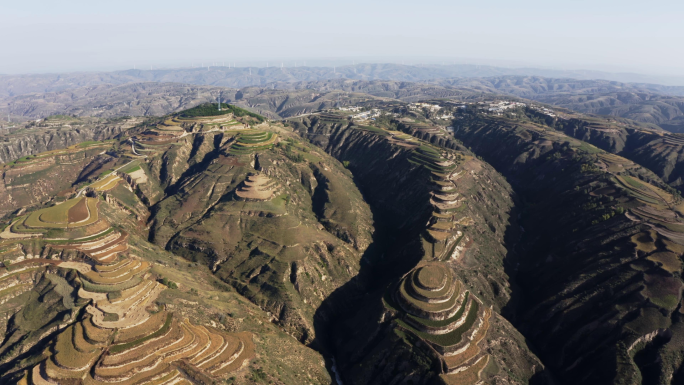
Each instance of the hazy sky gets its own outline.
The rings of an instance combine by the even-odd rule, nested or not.
[[[102,70],[159,67],[173,67],[212,62],[258,63],[302,60],[327,59],[341,64],[347,61],[429,61],[451,60],[462,63],[529,66],[563,69],[590,69],[684,76],[684,0],[653,0],[648,2],[628,0],[567,0],[411,1],[397,0],[389,2],[346,0],[337,2],[304,0],[284,1],[184,1],[170,0],[64,1],[44,0],[18,1],[0,0],[0,73],[58,72],[80,70]]]

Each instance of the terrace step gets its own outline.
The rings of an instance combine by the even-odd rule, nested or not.
[[[31,372],[31,383],[34,385],[58,385],[58,383],[51,380],[47,376],[45,372],[44,363],[40,364],[35,366],[34,367]]]
[[[490,356],[488,355],[483,355],[474,360],[474,362],[470,365],[466,365],[453,369],[445,374],[447,384],[475,384],[479,382],[482,372],[489,362]]]
[[[210,331],[203,327],[207,333],[209,337],[210,343],[205,350],[197,353],[196,357],[195,357],[189,361],[194,365],[198,365],[197,364],[205,361],[206,359],[214,356],[214,354],[218,354],[219,350],[223,348],[226,343],[225,338],[221,334],[215,333],[211,333]]]
[[[96,373],[94,373],[93,379],[86,382],[99,383],[124,382],[127,384],[144,384],[153,381],[153,379],[167,374],[176,369],[167,363],[157,362],[152,367],[139,368],[140,370],[134,373],[129,373],[126,375],[113,378],[104,377],[100,376]]]
[[[102,350],[95,346],[88,352],[81,352],[74,344],[74,333],[75,325],[72,325],[59,334],[55,343],[52,347],[53,354],[50,359],[61,369],[60,374],[71,375],[66,373],[79,373],[85,371],[92,365],[99,355]]]
[[[235,336],[240,340],[241,345],[241,349],[233,354],[230,359],[226,361],[222,364],[212,369],[210,373],[217,376],[221,376],[234,371],[240,368],[245,360],[247,360],[254,356],[254,344],[249,333],[239,333]]]
[[[404,316],[404,321],[409,325],[419,331],[434,335],[446,334],[451,332],[465,323],[467,315],[472,305],[472,301],[469,297],[469,292],[464,293],[459,300],[460,304],[458,309],[452,317],[442,320],[432,320],[410,315]]]
[[[459,300],[461,296],[455,295],[455,290],[450,292],[451,296],[445,301],[437,303],[429,303],[419,299],[415,298],[408,293],[410,280],[406,278],[400,282],[398,291],[395,296],[395,300],[404,311],[417,317],[434,320],[442,320],[450,318],[457,312],[460,305]]]
[[[126,272],[126,274],[113,278],[104,277],[100,273],[93,271],[86,274],[81,274],[81,277],[85,279],[94,284],[101,285],[116,285],[124,282],[128,280],[137,275],[144,273],[150,266],[148,262],[143,261],[138,264]]]
[[[120,349],[115,352],[111,349],[104,357],[101,361],[99,365],[103,367],[110,367],[124,365],[131,362],[142,360],[149,356],[156,355],[162,347],[172,346],[180,341],[184,336],[183,331],[180,327],[180,324],[173,318],[168,330],[155,337],[148,340],[141,340],[136,343],[134,341],[124,344],[113,345],[114,348],[121,348],[125,347],[126,349],[119,351]]]
[[[145,322],[138,326],[131,328],[119,330],[114,339],[113,343],[118,344],[126,343],[134,341],[159,331],[165,325],[168,315],[164,310],[151,315]]]
[[[180,323],[180,327],[183,333],[183,338],[171,345],[165,346],[158,351],[157,352],[164,360],[169,361],[182,358],[187,353],[196,347],[199,341],[199,339],[187,324],[186,322]]]
[[[455,352],[447,353],[444,358],[445,363],[449,371],[453,370],[466,363],[475,357],[480,353],[480,349],[478,345],[485,337],[489,327],[489,321],[491,312],[488,308],[485,313],[482,325],[478,328],[475,331],[471,336],[469,343],[460,350]]]
[[[54,361],[54,356],[52,356],[44,361],[46,377],[46,379],[54,381],[59,382],[58,380],[62,380],[75,379],[81,378],[89,370],[87,368],[80,370],[76,370],[62,367]]]
[[[197,367],[203,369],[210,369],[217,365],[219,365],[227,360],[237,351],[241,349],[241,341],[237,338],[233,336],[224,335],[224,342],[220,348],[215,352],[211,355],[196,364]]]
[[[150,296],[155,296],[164,289],[163,285],[153,281],[143,281],[140,285],[145,285],[138,289],[134,296],[130,296],[119,301],[114,302],[104,301],[99,301],[96,305],[99,309],[105,312],[118,314],[120,317],[124,316],[129,312],[133,310],[137,310],[138,306],[144,302],[149,302],[148,300]]]
[[[182,378],[179,371],[178,370],[174,370],[162,376],[161,377],[157,376],[158,378],[151,379],[150,385],[168,385],[175,382],[179,378],[183,379]]]
[[[73,327],[73,344],[76,349],[77,350],[82,353],[93,353],[97,349],[99,344],[91,344],[86,337],[84,327],[81,323],[75,323]]]
[[[110,338],[114,330],[108,329],[104,329],[97,326],[92,322],[92,317],[86,317],[81,323],[83,327],[84,336],[86,340],[95,345],[99,345],[107,343],[110,339]]]

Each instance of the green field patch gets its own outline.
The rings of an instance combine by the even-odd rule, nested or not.
[[[95,235],[76,240],[60,240],[48,239],[44,239],[44,241],[50,244],[62,245],[67,244],[72,244],[86,242],[98,239],[103,237],[115,230],[111,227],[100,234]]]
[[[632,178],[627,179],[617,176],[616,178],[617,182],[617,186],[621,187],[631,196],[646,203],[649,203],[653,205],[661,205],[665,203],[663,199],[658,196],[655,192],[647,187],[642,183]]]
[[[410,295],[408,291],[408,286],[413,284],[410,279],[405,279],[399,286],[399,294],[406,300],[414,307],[423,311],[430,312],[439,312],[447,310],[452,308],[455,304],[458,296],[453,294],[447,301],[440,303],[428,303],[415,298]]]
[[[647,274],[643,277],[646,284],[646,289],[644,293],[653,303],[666,309],[673,310],[678,304],[680,291],[682,286],[682,282],[679,278],[657,274]]]
[[[678,272],[682,269],[682,263],[678,256],[674,253],[668,251],[666,252],[657,252],[652,254],[647,257],[647,259],[657,263],[665,270],[671,273]]]
[[[431,153],[427,152],[423,152],[418,150],[416,150],[412,152],[412,157],[417,158],[419,158],[427,162],[433,163],[443,161],[445,161],[445,159],[441,157],[441,155]]]
[[[109,191],[108,194],[118,200],[127,207],[132,209],[138,205],[139,199],[136,194],[131,191],[122,184],[118,184],[117,186]]]
[[[158,330],[146,336],[130,342],[121,344],[114,345],[109,348],[109,351],[113,354],[119,353],[132,348],[136,346],[140,345],[147,341],[155,338],[165,334],[169,329],[173,320],[173,313],[168,313],[166,320],[163,326]]]
[[[78,144],[78,147],[82,148],[89,147],[95,145],[104,144],[103,142],[97,141],[86,141]]]
[[[353,128],[371,132],[382,136],[390,136],[390,135],[387,131],[377,127],[369,126],[353,126]]]
[[[464,299],[461,305],[457,311],[452,317],[442,320],[433,320],[417,317],[410,314],[407,314],[408,317],[413,320],[428,327],[433,327],[437,328],[441,327],[445,327],[459,320],[465,311],[468,302],[469,296],[469,292],[465,292]]]
[[[408,161],[413,164],[418,166],[422,166],[430,171],[436,176],[440,178],[445,178],[447,174],[447,170],[446,170],[440,166],[434,164],[421,159],[413,158],[409,158]]]
[[[106,293],[125,290],[134,287],[142,282],[142,274],[138,276],[135,276],[128,280],[119,284],[111,285],[102,285],[93,283],[85,279],[80,280],[84,289],[87,291],[99,293]]]
[[[272,139],[274,135],[274,133],[268,132],[264,132],[263,135],[253,135],[255,136],[241,135],[238,139],[238,143],[245,144],[256,144],[266,142]]]
[[[639,181],[634,179],[634,178],[624,175],[626,176],[622,176],[622,178],[628,185],[638,189],[646,189],[645,185]]]
[[[218,110],[218,103],[205,103],[187,110],[180,112],[179,116],[183,118],[187,118],[206,117],[232,114],[237,117],[241,117],[246,116],[254,118],[260,122],[264,122],[266,119],[262,116],[238,107],[224,103],[221,103],[221,111]]]
[[[26,221],[26,225],[33,227],[42,227],[46,224],[66,224],[68,221],[68,210],[73,207],[85,198],[79,197],[54,206],[36,211],[29,216]]]
[[[479,307],[479,303],[476,301],[472,301],[472,304],[466,318],[465,322],[459,327],[449,333],[436,335],[420,331],[409,325],[402,320],[395,321],[402,326],[425,340],[429,341],[441,346],[449,346],[457,344],[461,341],[463,333],[464,333],[471,328],[477,319]]]
[[[13,233],[24,234],[44,234],[48,231],[45,229],[34,229],[26,227],[24,223],[30,214],[22,217],[11,225],[11,230]]]

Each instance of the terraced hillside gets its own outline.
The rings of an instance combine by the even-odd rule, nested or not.
[[[145,119],[139,118],[124,117],[105,119],[90,118],[61,115],[54,115],[41,119],[18,123],[3,123],[0,129],[0,163],[8,163],[21,158],[55,150],[61,150],[83,142],[107,140],[142,123]]]
[[[357,279],[329,298],[318,312],[317,320],[335,357],[344,382],[355,383],[476,383],[481,380],[488,382],[513,383],[534,377],[544,381],[543,367],[526,346],[523,338],[497,312],[510,301],[510,288],[500,284],[508,280],[505,272],[496,268],[507,253],[502,245],[505,225],[501,218],[511,210],[512,202],[504,180],[463,148],[456,151],[445,149],[396,131],[329,122],[315,115],[288,121],[295,130],[348,164],[373,210],[379,232],[376,239],[378,249],[370,251]],[[416,278],[427,266],[427,277],[437,281],[435,293],[421,287]]]
[[[440,361],[440,371],[442,379],[448,384],[476,383],[482,379],[482,375],[490,360],[489,354],[483,353],[479,345],[487,335],[491,310],[483,305],[480,300],[464,288],[462,283],[455,278],[449,266],[442,262],[427,262],[421,264],[405,276],[385,297],[388,310],[397,313],[398,330],[410,333],[415,339],[423,342]]]
[[[86,142],[74,145],[64,149],[51,151],[31,156],[27,156],[1,166],[2,178],[0,185],[0,216],[19,210],[23,207],[28,207],[51,200],[57,200],[74,191],[77,183],[93,173],[116,162],[116,158],[106,153],[117,144],[112,141],[106,142]]]
[[[280,383],[299,383],[303,377],[317,384],[331,381],[321,355],[299,343],[314,340],[313,314],[324,298],[355,275],[361,255],[370,242],[372,227],[371,215],[345,169],[333,159],[276,126],[258,126],[269,130],[222,127],[204,129],[215,118],[199,116],[185,121],[179,117],[167,117],[116,142],[96,144],[108,161],[91,161],[79,172],[62,198],[49,198],[42,204],[26,204],[26,211],[13,216],[0,234],[0,251],[5,267],[0,283],[7,336],[0,348],[0,381],[20,380],[29,383],[207,383],[218,380],[240,383],[264,379]],[[165,134],[173,130],[173,138],[151,145],[148,136]],[[42,314],[31,323],[19,323],[21,313]],[[47,178],[26,168],[22,178]],[[151,226],[150,239],[178,254],[174,255],[146,241]],[[35,159],[53,159],[55,154],[40,154]],[[235,217],[240,225],[232,229],[218,223],[233,224]],[[228,123],[235,115],[219,117]],[[250,115],[244,123],[255,124]]]
[[[541,351],[547,365],[563,375],[562,383],[592,382],[597,383],[666,383],[678,381],[684,361],[684,347],[680,345],[681,260],[684,244],[681,198],[655,174],[627,159],[608,153],[543,126],[497,120],[462,126],[455,136],[509,177],[517,191],[528,203],[520,221],[525,230],[517,249],[521,256],[518,279],[525,302],[515,311],[520,329]]]
[[[82,261],[49,260],[31,264],[19,263],[20,267],[6,262],[12,269],[3,275],[3,282],[11,281],[11,277],[27,273],[36,266],[48,264],[64,269],[74,269],[78,275],[71,285],[62,278],[56,283],[61,289],[65,304],[72,297],[67,294],[77,289],[77,302],[91,302],[76,322],[59,325],[61,331],[43,353],[46,359],[29,370],[28,384],[58,383],[75,379],[89,383],[189,382],[177,367],[181,359],[186,367],[182,373],[192,372],[201,377],[224,377],[241,367],[244,362],[255,357],[252,333],[225,333],[213,328],[192,324],[189,320],[176,317],[164,306],[155,305],[156,298],[167,287],[151,279],[150,263],[128,253],[127,233],[112,227],[107,220],[99,215],[98,198],[78,197],[57,205],[36,211],[17,221],[2,233],[2,238],[15,241],[39,237],[54,250],[73,250],[84,256]],[[3,293],[9,299],[21,291],[25,285],[7,284],[7,291]]]
[[[209,266],[218,277],[234,286],[239,292],[271,313],[275,321],[302,341],[312,342],[315,333],[312,322],[314,312],[324,298],[358,272],[361,254],[369,244],[372,227],[370,212],[348,174],[340,164],[311,146],[293,138],[282,141],[277,127],[272,127],[273,131],[248,130],[239,132],[231,139],[213,140],[216,146],[199,167],[191,173],[179,170],[178,179],[168,190],[173,192],[156,204],[151,217],[152,239],[155,243],[189,259]],[[168,152],[159,155],[161,163],[172,155]],[[324,207],[318,207],[319,198]],[[332,210],[324,209],[327,203]]]
[[[465,120],[457,120],[457,125],[475,125],[481,127],[501,125],[536,124],[540,128],[552,128],[567,135],[591,144],[609,152],[631,160],[651,170],[670,185],[681,190],[683,174],[681,165],[682,159],[680,155],[684,141],[681,135],[659,130],[655,127],[620,118],[598,117],[564,111],[562,117],[548,117],[528,108],[524,110],[525,116],[520,115],[516,118],[496,118],[481,116],[473,117],[466,113],[461,116]]]

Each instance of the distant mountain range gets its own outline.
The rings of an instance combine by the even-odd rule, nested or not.
[[[158,116],[187,108],[200,103],[214,100],[222,93],[223,98],[273,118],[286,117],[330,107],[337,103],[348,104],[361,100],[349,92],[379,98],[388,98],[411,102],[428,99],[445,98],[462,100],[503,95],[529,99],[586,113],[616,116],[654,124],[673,132],[684,132],[684,87],[667,86],[644,83],[626,83],[615,81],[508,75],[481,77],[476,76],[504,69],[493,67],[464,66],[420,67],[389,64],[360,64],[338,68],[237,68],[217,67],[212,68],[144,71],[140,70],[105,73],[78,73],[62,75],[36,75],[0,76],[0,115],[9,114],[18,120],[44,117],[55,114],[104,117],[131,116]],[[447,77],[454,73],[460,73],[476,77]],[[346,94],[340,102],[340,90]]]
[[[168,82],[240,88],[250,86],[266,86],[274,82],[284,82],[317,81],[343,78],[368,81],[381,80],[419,82],[440,79],[465,78],[479,78],[509,76],[538,76],[552,78],[587,80],[601,79],[611,81],[639,83],[655,91],[675,95],[684,95],[684,79],[663,78],[634,74],[617,74],[593,71],[570,71],[527,68],[508,68],[474,65],[414,66],[388,63],[389,64],[361,64],[338,67],[239,67],[235,68],[221,67],[148,70],[132,70],[109,72],[86,72],[59,74],[0,75],[0,97],[13,96],[30,93],[60,92],[69,89],[106,84],[117,85],[142,82]],[[666,86],[657,84],[676,84],[680,86]]]

